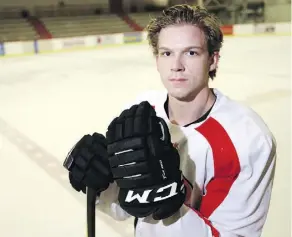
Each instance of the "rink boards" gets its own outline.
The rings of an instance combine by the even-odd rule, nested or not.
[[[45,53],[51,53],[63,51],[94,49],[99,48],[118,46],[131,43],[142,43],[146,42],[147,36],[147,32],[127,32],[123,33],[104,35],[93,35],[81,37],[59,38],[44,40],[40,40],[20,42],[14,42],[0,43],[0,56],[17,56],[34,54]],[[282,23],[271,23],[249,24],[242,24],[223,26],[222,30],[226,36],[247,36],[280,35],[291,35],[291,23],[287,22]]]

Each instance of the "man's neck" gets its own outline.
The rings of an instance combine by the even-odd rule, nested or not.
[[[197,120],[201,117],[211,108],[215,101],[215,96],[212,91],[211,89],[206,87],[206,88],[202,89],[192,100],[188,101],[181,101],[176,99],[176,98],[169,96],[168,108],[169,114],[169,118],[172,123],[183,126],[191,123]]]

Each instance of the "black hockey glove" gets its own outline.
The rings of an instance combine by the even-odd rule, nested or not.
[[[83,136],[81,140],[74,146],[67,156],[63,164],[65,168],[69,170],[69,179],[72,186],[78,193],[81,189],[86,194],[86,187],[92,188],[99,193],[107,189],[109,185],[113,180],[108,160],[107,149],[107,143],[105,137],[101,134],[95,133],[92,135],[87,135]]]
[[[180,158],[178,152],[172,145],[168,128],[164,120],[156,116],[156,112],[148,102],[143,102],[138,105],[134,105],[129,109],[123,111],[121,115],[113,120],[108,128],[107,135],[109,160],[114,178],[120,188],[119,197],[120,206],[127,212],[133,216],[138,217],[144,217],[152,215],[153,219],[160,220],[168,217],[174,214],[182,205],[185,199],[185,189],[182,174],[179,168],[180,164]]]

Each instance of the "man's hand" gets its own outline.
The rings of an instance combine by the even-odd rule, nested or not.
[[[174,214],[181,206],[184,202],[185,198],[185,189],[182,174],[179,168],[180,164],[180,158],[178,152],[172,145],[168,128],[164,120],[156,116],[155,111],[148,102],[143,102],[138,105],[134,105],[129,109],[123,111],[120,116],[114,119],[109,126],[106,136],[108,143],[108,148],[109,160],[114,179],[120,188],[119,197],[119,203],[124,210],[135,217],[145,217],[151,215],[157,220],[166,218]]]
[[[107,147],[107,143],[105,137],[101,134],[95,133],[92,135],[86,135],[82,137],[72,149],[67,156],[63,164],[66,169],[69,170],[69,178],[71,186],[78,192],[81,190],[86,194],[86,187],[92,188],[99,193],[107,189],[110,183],[113,182],[113,179],[108,160]]]

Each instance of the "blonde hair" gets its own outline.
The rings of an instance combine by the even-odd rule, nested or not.
[[[192,6],[185,4],[181,5],[175,5],[166,9],[162,11],[162,14],[150,20],[149,24],[146,28],[148,41],[152,49],[154,55],[158,55],[158,42],[159,34],[162,29],[172,25],[185,24],[190,24],[194,25],[198,27],[204,32],[206,39],[209,55],[213,55],[215,52],[219,52],[222,46],[223,40],[223,34],[220,27],[221,25],[218,18],[214,15],[208,12],[205,8],[198,6]],[[209,77],[213,79],[216,75],[216,69],[209,72]]]

